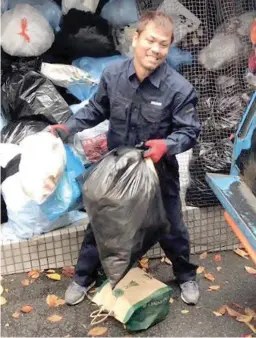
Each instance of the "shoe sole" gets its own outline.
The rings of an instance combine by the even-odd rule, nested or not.
[[[81,298],[80,298],[75,302],[71,303],[67,302],[65,303],[70,306],[76,305],[83,301],[88,292],[95,286],[96,282],[94,282],[88,287],[87,292],[84,293]]]
[[[183,301],[185,303],[189,305],[195,305],[199,302],[194,303],[196,302],[187,302],[183,296],[182,292],[181,294],[181,298]]]

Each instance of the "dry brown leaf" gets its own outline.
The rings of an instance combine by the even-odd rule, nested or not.
[[[222,269],[222,268],[223,267],[219,266],[216,268],[219,273]]]
[[[255,326],[249,323],[245,323],[251,330],[253,333],[256,333],[256,328],[254,327]]]
[[[205,268],[204,266],[199,266],[196,271],[197,274],[202,274],[200,273],[204,272]]]
[[[28,286],[30,283],[31,282],[27,279],[26,279],[21,282],[23,286]]]
[[[48,296],[47,294],[46,300],[46,304],[47,302],[48,306],[52,308],[56,306],[56,302],[58,298],[57,296],[53,294],[49,294]]]
[[[241,315],[236,317],[236,320],[240,322],[247,323],[248,323],[252,320],[253,316],[251,315],[242,315],[244,314]]]
[[[242,316],[242,314],[234,310],[228,306],[226,306],[226,309],[228,313],[231,317],[235,317]]]
[[[19,311],[15,311],[12,315],[13,318],[18,319],[19,319],[20,315]]]
[[[203,252],[205,253],[200,254],[199,258],[202,260],[202,259],[206,259],[208,255],[208,253],[207,252]]]
[[[0,295],[2,295],[4,289],[3,288],[1,284],[0,286]]]
[[[149,259],[147,258],[143,258],[139,261],[141,268],[146,269],[150,268],[149,267]]]
[[[217,312],[223,315],[225,314],[227,306],[225,305],[221,306],[216,312]]]
[[[58,321],[62,320],[63,317],[58,315],[53,315],[49,317],[48,316],[48,320],[51,322],[60,322]]]
[[[213,314],[218,317],[221,316],[222,316],[222,314],[216,311],[213,311]]]
[[[170,304],[174,303],[174,299],[171,297],[169,301],[169,303],[172,303]]]
[[[220,285],[211,285],[208,289],[208,291],[218,291],[220,289]]]
[[[46,273],[51,274],[51,273],[55,273],[55,270],[51,269],[50,269],[46,271]]]
[[[216,281],[215,280],[215,278],[213,274],[209,273],[205,273],[204,276],[206,279],[212,282]]]
[[[37,279],[40,275],[40,270],[33,270],[29,272],[28,273],[27,275],[29,275],[27,276],[33,279]]]
[[[106,336],[106,334],[108,330],[106,327],[96,327],[92,328],[88,333],[88,336],[94,336],[92,337],[99,336]]]
[[[30,313],[33,309],[33,307],[29,305],[25,305],[27,306],[23,306],[20,310],[21,312],[26,313]]]
[[[63,267],[62,271],[62,275],[68,277],[73,277],[75,272],[75,267],[73,266],[65,266],[67,267]]]
[[[246,256],[248,256],[248,253],[245,251],[241,249],[237,248],[237,249],[232,250],[238,255],[246,259],[250,259]]]
[[[189,312],[189,310],[182,310],[181,313],[184,314],[188,314]]]
[[[60,298],[58,300],[57,298],[56,305],[57,307],[61,305],[64,305],[65,304],[65,300]]]
[[[58,274],[58,273],[55,273],[51,274],[47,274],[47,277],[50,279],[59,281],[60,279],[61,281],[61,275]]]
[[[5,297],[1,296],[0,299],[0,305],[3,305],[7,303],[7,301]]]
[[[218,254],[214,256],[213,260],[216,262],[221,262],[222,260],[222,258],[220,254]]]
[[[253,268],[248,266],[245,266],[245,270],[250,274],[256,275],[256,269]]]
[[[244,309],[245,314],[250,315],[252,315],[255,320],[256,318],[256,312],[252,309],[247,307],[247,308]]]

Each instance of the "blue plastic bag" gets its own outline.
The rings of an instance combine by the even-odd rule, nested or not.
[[[52,221],[57,219],[63,215],[68,211],[73,210],[82,206],[82,189],[81,185],[78,181],[77,178],[85,173],[85,169],[82,162],[78,156],[74,153],[70,146],[66,145],[65,146],[67,163],[66,161],[66,167],[62,176],[54,193],[42,204],[39,206],[48,219]]]
[[[62,15],[62,13],[61,9],[58,5],[57,3],[52,0],[8,0],[8,9],[12,9],[13,8],[18,4],[28,4],[32,6],[38,10],[45,18],[49,23],[51,26],[55,31],[59,31],[60,29],[59,27]]]
[[[101,15],[101,16],[114,26],[123,27],[132,23],[138,22],[139,18],[137,7],[136,0],[111,0],[102,8]]]
[[[72,62],[72,65],[77,67],[83,70],[88,73],[93,80],[94,84],[78,83],[72,84],[68,87],[68,91],[78,99],[81,101],[88,100],[94,95],[97,90],[99,81],[106,66],[116,61],[122,60],[126,58],[118,54],[113,56],[107,57],[92,58],[94,57],[84,57],[77,59]]]
[[[171,47],[170,47],[168,55],[166,60],[169,65],[177,71],[178,71],[181,69],[182,65],[191,65],[193,60],[192,54],[190,52],[184,51],[174,46],[173,46]]]

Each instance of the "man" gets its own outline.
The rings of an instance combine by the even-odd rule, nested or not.
[[[190,249],[188,232],[182,220],[181,202],[179,195],[179,178],[178,165],[175,155],[192,148],[195,144],[200,131],[200,125],[196,116],[196,109],[197,97],[194,89],[189,82],[165,63],[169,48],[173,39],[173,24],[170,18],[161,12],[147,12],[141,16],[137,31],[133,39],[134,58],[115,63],[106,68],[102,76],[98,90],[87,106],[80,110],[64,125],[55,125],[51,127],[51,132],[65,140],[69,135],[94,126],[106,119],[110,121],[109,131],[107,136],[109,150],[121,145],[135,145],[143,141],[149,148],[144,157],[150,157],[154,163],[159,176],[163,200],[168,218],[171,224],[171,232],[159,241],[167,257],[172,261],[174,273],[181,289],[181,299],[188,304],[197,304],[199,297],[199,289],[195,280],[196,276],[196,266],[189,262]],[[82,301],[89,290],[94,284],[100,264],[98,252],[92,230],[90,225],[86,232],[76,267],[74,280],[66,291],[65,299],[67,304],[73,305]]]

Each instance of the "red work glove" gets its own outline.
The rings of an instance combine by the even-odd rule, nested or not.
[[[49,127],[49,131],[55,136],[60,137],[63,142],[65,142],[68,138],[70,134],[69,130],[64,126],[66,125],[61,124],[57,124]]]
[[[144,155],[145,158],[151,158],[154,163],[155,163],[159,162],[162,157],[166,154],[168,149],[165,141],[161,139],[157,139],[159,140],[150,140],[145,143],[146,147],[147,146],[151,148],[145,152]]]

